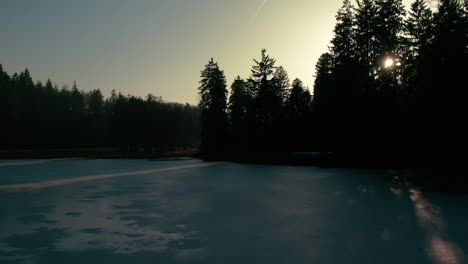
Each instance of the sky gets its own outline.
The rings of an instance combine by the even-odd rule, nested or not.
[[[44,82],[49,78],[60,86],[65,84],[69,86],[76,80],[79,89],[86,90],[99,89],[108,97],[112,89],[122,93],[144,97],[148,94],[161,96],[165,101],[196,104],[198,100],[197,90],[201,72],[211,57],[215,59],[225,73],[228,87],[238,75],[244,78],[249,77],[254,58],[259,58],[261,49],[266,48],[268,52],[277,62],[277,66],[283,66],[287,71],[291,80],[298,77],[312,90],[315,65],[320,55],[326,51],[333,34],[336,13],[343,0],[125,0],[2,0],[0,11],[0,63],[10,75],[28,68],[33,79]]]

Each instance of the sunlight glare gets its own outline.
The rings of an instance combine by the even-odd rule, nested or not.
[[[389,68],[393,66],[394,64],[394,60],[390,58],[388,58],[386,59],[384,64],[385,68]]]

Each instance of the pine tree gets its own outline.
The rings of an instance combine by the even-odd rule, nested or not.
[[[376,0],[376,4],[377,12],[375,28],[376,46],[376,55],[374,63],[374,69],[377,74],[377,78],[375,85],[381,99],[390,104],[396,103],[396,97],[400,90],[401,76],[401,60],[403,53],[403,33],[405,10],[401,0]],[[390,105],[386,105],[385,107],[393,107]],[[393,111],[387,108],[386,111]]]
[[[311,99],[310,92],[304,88],[302,80],[296,78],[293,82],[290,94],[286,102],[286,112],[288,117],[295,120],[303,120],[303,118],[309,114],[311,105]]]
[[[226,146],[227,126],[227,115],[226,111],[227,107],[227,97],[226,80],[223,72],[212,58],[201,73],[201,78],[199,90],[200,99],[199,106],[201,110],[202,130],[202,143],[201,147],[202,151],[213,152],[224,151]]]
[[[350,0],[344,0],[342,6],[339,10],[336,16],[336,24],[334,30],[334,36],[331,42],[331,53],[333,54],[335,67],[348,64],[355,56],[356,49],[354,40],[353,36],[353,32],[355,23],[354,18],[353,7]]]
[[[228,106],[229,112],[231,132],[232,146],[235,149],[240,149],[245,147],[246,142],[247,138],[248,120],[248,110],[251,103],[251,97],[249,93],[246,81],[245,81],[238,76],[234,81],[231,86],[231,94],[229,98],[229,102]]]
[[[4,71],[2,66],[0,63],[0,117],[4,119],[4,120],[8,120],[9,117],[6,115],[10,114],[6,111],[11,107],[10,104],[11,104],[10,99],[11,101],[10,94],[10,78],[8,74]],[[4,138],[6,137],[1,137]]]
[[[405,10],[401,0],[376,0],[377,15],[376,18],[376,39],[377,55],[380,62],[387,57],[392,57],[397,60],[401,50],[402,44],[402,36],[404,23]]]
[[[333,86],[336,91],[336,101],[333,103],[341,110],[336,109],[342,114],[349,113],[352,109],[351,104],[355,104],[360,92],[360,84],[357,78],[359,66],[357,58],[358,47],[356,47],[355,32],[355,23],[353,7],[351,4],[350,0],[344,0],[342,6],[338,11],[336,18],[336,24],[334,30],[334,36],[331,42],[330,51],[333,57],[333,68],[332,70],[334,82]]]
[[[315,67],[315,74],[313,106],[317,118],[316,122],[317,126],[317,136],[314,140],[320,147],[321,151],[330,150],[330,145],[333,141],[333,136],[329,133],[335,131],[330,125],[336,123],[336,108],[336,91],[333,78],[333,56],[329,53],[323,53],[320,57]]]
[[[377,53],[376,48],[377,44],[376,35],[376,20],[377,8],[373,0],[358,0],[357,3],[356,15],[355,16],[357,26],[355,30],[355,37],[356,45],[358,48],[357,53],[359,61],[362,65],[368,68],[369,77],[375,75],[372,68]]]
[[[275,60],[266,54],[266,49],[261,49],[261,60],[255,60],[251,70],[252,74],[249,80],[249,84],[254,95],[251,106],[249,110],[249,122],[251,141],[257,143],[259,148],[264,149],[273,147],[272,142],[276,142],[276,137],[279,132],[281,114],[283,85],[287,80],[287,73],[281,68],[278,72],[275,64]]]
[[[271,128],[273,125],[272,107],[276,104],[276,91],[274,91],[274,86],[272,80],[274,77],[275,69],[277,68],[275,65],[275,60],[266,54],[266,49],[261,49],[261,61],[254,60],[254,64],[251,71],[252,73],[249,81],[253,91],[254,96],[253,109],[249,115],[256,120],[255,121],[260,129],[264,129]]]
[[[334,96],[333,77],[332,73],[333,65],[333,56],[329,53],[324,53],[319,58],[315,68],[314,96],[313,101],[314,106],[315,110],[319,113],[327,113],[328,108],[330,108],[330,104]]]
[[[355,70],[357,71],[356,77],[359,81],[359,86],[360,91],[359,93],[366,96],[374,92],[374,84],[376,73],[375,67],[374,67],[377,55],[376,44],[377,46],[376,33],[376,19],[377,9],[373,0],[357,0],[357,7],[355,11],[355,16],[356,26],[354,32],[354,37],[356,45],[356,58],[359,65]]]
[[[403,100],[410,100],[412,99],[407,97],[413,97],[415,93],[417,74],[418,76],[422,60],[421,55],[428,49],[433,37],[433,15],[425,0],[416,0],[412,3],[408,18],[405,22],[405,48],[403,58],[403,87],[406,98]]]
[[[86,94],[86,106],[87,112],[93,115],[97,116],[101,114],[103,110],[104,98],[100,90],[96,89],[91,91]]]
[[[70,108],[72,112],[77,114],[81,114],[84,112],[85,106],[84,96],[82,92],[77,88],[76,81],[74,81],[71,92],[70,93]]]
[[[448,153],[449,149],[458,145],[465,137],[466,133],[461,122],[465,117],[466,105],[464,101],[466,72],[465,64],[468,59],[467,21],[461,3],[456,0],[441,0],[439,7],[434,16],[433,40],[428,49],[423,52],[420,71],[417,82],[417,91],[420,113],[419,118],[423,124],[419,133],[423,142],[432,141],[431,148],[440,153]],[[421,145],[427,149],[422,142]]]
[[[293,81],[291,90],[286,102],[285,108],[286,120],[285,124],[287,129],[285,130],[289,143],[287,147],[292,151],[305,150],[310,142],[309,138],[312,134],[311,127],[311,107],[312,99],[309,91],[305,89],[301,80],[295,79]]]
[[[268,55],[266,54],[267,50],[262,48],[261,53],[261,59],[262,60],[258,61],[254,59],[255,64],[252,66],[251,75],[253,80],[257,82],[265,81],[269,81],[273,74],[274,73],[275,65],[276,60],[272,58]]]
[[[278,98],[278,101],[282,102],[286,100],[288,91],[290,84],[290,82],[287,71],[281,66],[279,66],[276,70],[272,79],[272,87],[274,95]]]
[[[389,118],[395,115],[398,99],[398,95],[401,89],[401,75],[402,71],[401,64],[403,52],[403,37],[404,17],[406,12],[404,8],[401,0],[376,0],[376,5],[377,11],[375,28],[376,46],[376,54],[373,69],[376,73],[374,83],[375,87],[376,97],[372,99],[376,102],[374,110],[376,110],[375,117],[382,121],[389,122]]]
[[[409,53],[409,61],[413,61],[420,54],[422,49],[427,47],[431,41],[432,21],[433,23],[432,13],[431,9],[428,7],[425,0],[415,0],[411,5],[411,10],[409,11],[409,15],[405,23],[405,28],[407,44],[406,48]]]
[[[2,65],[0,64],[0,100],[2,106],[6,106],[8,98],[10,82],[10,78],[6,72],[3,69]]]
[[[426,83],[423,88],[427,94],[435,100],[440,94],[440,88],[443,87],[445,92],[442,95],[458,98],[457,94],[461,94],[461,90],[460,83],[464,83],[464,70],[462,65],[466,63],[468,52],[468,36],[467,31],[468,26],[462,5],[456,0],[441,0],[438,10],[434,15],[433,41],[424,55],[424,65],[422,81]]]

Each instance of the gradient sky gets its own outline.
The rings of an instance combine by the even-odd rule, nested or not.
[[[28,68],[34,80],[46,81],[48,77],[60,86],[71,83],[76,80],[79,88],[86,91],[98,88],[108,97],[111,90],[143,97],[150,93],[162,97],[165,101],[195,104],[198,100],[197,91],[200,72],[212,56],[225,72],[229,86],[237,75],[245,78],[249,76],[253,58],[259,58],[261,48],[267,48],[269,54],[277,59],[277,64],[285,67],[291,79],[300,78],[309,88],[313,88],[313,77],[315,64],[321,53],[325,52],[332,36],[336,13],[343,0],[266,0],[260,11],[263,0],[45,0],[2,0],[0,11],[0,63],[9,74]]]

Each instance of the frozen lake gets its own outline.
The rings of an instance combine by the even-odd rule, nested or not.
[[[28,160],[0,161],[0,263],[225,263],[445,263],[468,263],[468,195],[421,193],[410,185],[390,180],[400,175],[395,171],[344,169],[235,164],[226,162],[208,163],[197,160],[154,161],[142,160]]]

